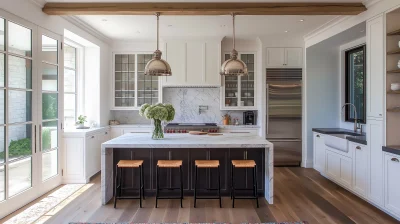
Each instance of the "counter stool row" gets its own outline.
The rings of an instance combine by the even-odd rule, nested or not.
[[[139,199],[140,203],[140,207],[142,207],[142,199],[145,200],[144,188],[143,160],[120,160],[116,166],[116,172],[114,186],[115,184],[114,199],[114,208],[116,208],[117,200],[124,199]],[[156,202],[155,206],[157,209],[159,199],[180,199],[181,207],[183,207],[183,183],[182,160],[160,160],[157,162],[156,175]],[[196,203],[198,199],[218,199],[219,201],[220,207],[222,207],[220,175],[220,164],[218,160],[195,160],[195,178],[194,201],[194,207],[196,207]],[[254,160],[232,160],[231,168],[231,191],[232,207],[234,207],[235,199],[255,199],[257,203],[257,207],[259,207],[257,192],[257,167]],[[253,168],[253,185],[252,190],[254,194],[250,197],[236,197],[236,191],[243,190],[250,190],[248,189],[236,189],[234,181],[235,169],[238,168]],[[123,188],[123,169],[138,168],[140,169],[139,183],[140,181],[139,190],[139,197],[122,196],[122,190],[134,189],[132,188]],[[179,168],[180,186],[172,188],[160,188],[159,178],[160,170],[164,168]],[[199,169],[206,169],[204,168],[213,169],[217,169],[218,175],[218,188],[214,189],[210,188],[202,189],[198,189],[198,183]],[[218,191],[218,196],[214,197],[198,197],[198,190]],[[180,190],[179,196],[171,197],[166,197],[160,196],[160,191],[164,190]]]

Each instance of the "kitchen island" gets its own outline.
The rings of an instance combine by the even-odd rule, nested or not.
[[[228,196],[230,191],[230,182],[231,160],[250,159],[255,160],[257,165],[257,177],[259,181],[259,185],[258,194],[264,196],[267,201],[271,204],[273,203],[273,144],[261,137],[257,136],[239,133],[225,133],[219,136],[180,134],[165,134],[165,139],[159,140],[152,140],[150,133],[129,133],[113,139],[102,144],[101,157],[101,176],[102,204],[107,204],[113,197],[113,186],[115,167],[119,160],[139,159],[144,161],[144,174],[145,179],[144,183],[146,195],[155,193],[155,175],[156,165],[158,160],[172,159],[178,159],[183,161],[183,178],[185,195],[190,194],[194,188],[194,160],[203,159],[219,159],[221,166],[221,194]],[[238,188],[247,188],[251,186],[252,180],[251,170],[239,169],[235,173],[235,177]],[[164,185],[175,186],[179,183],[179,174],[177,169],[169,169],[160,174],[160,183]],[[211,187],[215,186],[217,174],[209,170],[204,170],[204,172],[199,174],[201,181],[200,188],[205,187]],[[124,186],[133,188],[138,187],[138,169],[128,169],[124,174]]]

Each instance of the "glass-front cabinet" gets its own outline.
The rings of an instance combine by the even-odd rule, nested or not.
[[[114,53],[114,96],[113,109],[137,109],[142,105],[146,103],[151,104],[155,104],[161,102],[160,93],[159,95],[160,86],[159,77],[145,76],[144,73],[146,64],[152,59],[152,53]]]
[[[255,53],[239,53],[240,59],[245,62],[248,68],[248,76],[241,76],[237,77],[233,76],[222,76],[223,84],[221,102],[221,109],[232,110],[243,110],[254,109],[256,108],[255,103],[256,90],[255,77]],[[223,61],[230,59],[230,54],[226,53]]]

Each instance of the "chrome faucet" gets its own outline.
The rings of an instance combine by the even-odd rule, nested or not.
[[[355,105],[351,103],[347,103],[343,105],[342,108],[342,112],[344,107],[345,109],[346,105],[350,105],[353,106],[354,110],[354,132],[357,132],[359,128],[357,124],[357,113]]]

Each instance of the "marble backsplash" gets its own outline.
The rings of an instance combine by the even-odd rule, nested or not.
[[[222,116],[225,114],[230,114],[232,118],[238,118],[241,125],[243,122],[243,111],[220,111],[220,88],[163,88],[163,102],[172,104],[175,108],[176,112],[175,118],[171,123],[213,123],[222,124]],[[112,111],[113,119],[119,120],[121,124],[150,124],[150,121],[140,116],[137,111]],[[208,110],[204,110],[199,114],[199,106],[204,106],[208,107]]]

